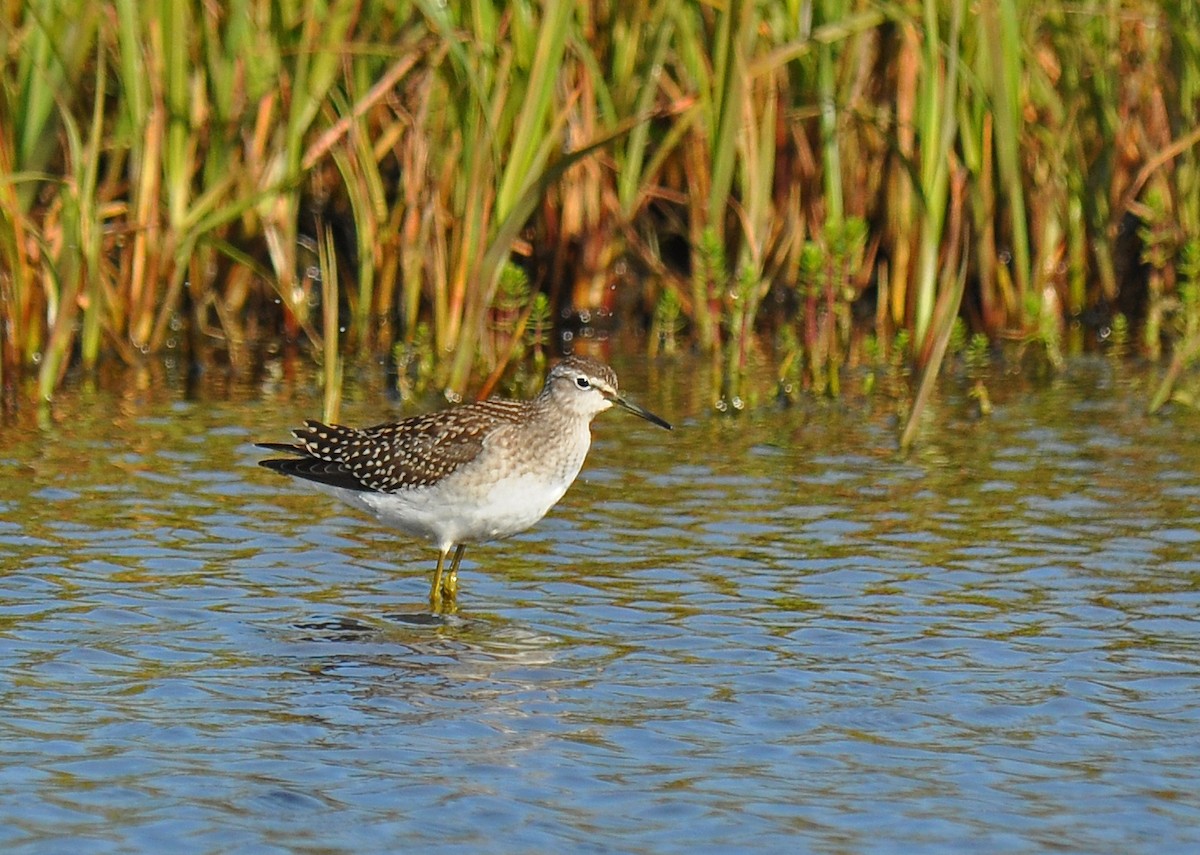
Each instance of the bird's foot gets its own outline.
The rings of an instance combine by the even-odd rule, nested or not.
[[[459,588],[457,574],[457,570],[453,570],[445,575],[442,582],[442,596],[449,601],[455,600]]]
[[[452,613],[456,611],[456,597],[458,589],[457,572],[450,572],[443,575],[440,580],[436,580],[430,591],[430,603],[433,613]]]

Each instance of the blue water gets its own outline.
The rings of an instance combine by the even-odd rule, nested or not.
[[[959,852],[1162,852],[1200,845],[1200,416],[1180,409],[1154,419],[1142,415],[1147,391],[1106,362],[1087,362],[1040,386],[1013,387],[993,378],[994,415],[981,419],[951,382],[936,400],[915,453],[897,456],[895,403],[878,398],[761,408],[733,419],[711,417],[673,369],[621,371],[633,398],[678,423],[670,435],[616,411],[597,419],[595,447],[580,481],[538,527],[509,541],[467,549],[456,615],[432,617],[425,600],[435,554],[255,465],[254,440],[281,439],[300,417],[319,414],[319,389],[268,385],[186,402],[168,389],[68,391],[42,428],[24,419],[0,432],[0,840],[4,852],[513,852]],[[370,423],[400,412],[366,390],[346,402],[343,420]]]

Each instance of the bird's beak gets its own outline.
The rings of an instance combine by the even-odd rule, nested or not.
[[[626,410],[656,425],[668,430],[673,430],[672,425],[658,416],[629,401],[616,392],[606,395],[611,401]]]

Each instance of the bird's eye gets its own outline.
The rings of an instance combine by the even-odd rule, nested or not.
[[[577,376],[575,381],[578,388],[583,389],[588,389],[592,386],[589,381],[586,377],[582,376]]]

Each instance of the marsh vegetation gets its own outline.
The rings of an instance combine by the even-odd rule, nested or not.
[[[343,360],[389,359],[398,382],[461,396],[473,382],[556,347],[555,335],[633,327],[650,355],[690,348],[712,356],[714,407],[756,402],[742,385],[748,361],[773,365],[779,395],[839,394],[847,365],[900,366],[932,379],[949,351],[975,361],[1009,343],[1054,369],[1073,353],[1108,342],[1169,364],[1152,406],[1187,395],[1186,368],[1200,349],[1200,195],[1197,169],[1200,15],[1195,5],[1126,0],[1024,4],[1011,0],[711,2],[389,2],[362,0],[212,3],[60,0],[5,4],[0,32],[0,366],[6,402],[52,395],[68,370],[175,353],[239,370],[282,343],[295,343],[324,364],[328,406],[336,407]]]

